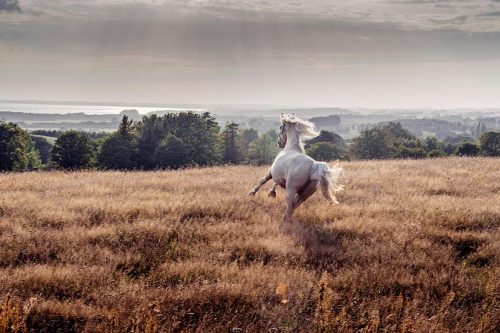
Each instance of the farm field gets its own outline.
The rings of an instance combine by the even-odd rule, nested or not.
[[[345,191],[338,195],[339,205],[329,204],[318,192],[298,209],[289,225],[283,226],[284,192],[279,188],[277,199],[267,197],[270,182],[253,198],[246,194],[266,172],[264,167],[236,166],[154,172],[52,172],[0,174],[0,331],[57,332],[478,332],[499,332],[500,325],[500,160],[491,158],[445,158],[447,159],[343,162]]]

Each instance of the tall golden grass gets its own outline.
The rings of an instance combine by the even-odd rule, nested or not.
[[[264,173],[264,168],[244,166],[211,168],[166,172],[50,172],[49,173],[0,174],[0,332],[39,332],[499,332],[500,257],[500,160],[484,158],[449,158],[417,161],[372,161],[343,163],[345,191],[339,196],[340,205],[331,205],[317,194],[298,209],[290,225],[283,227],[280,220],[285,206],[282,190],[276,199],[268,198],[264,189],[253,198],[246,193]]]

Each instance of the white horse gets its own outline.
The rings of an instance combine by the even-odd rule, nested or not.
[[[282,115],[280,131],[278,142],[279,148],[284,148],[277,156],[268,172],[254,188],[250,191],[249,195],[255,195],[260,188],[263,185],[272,178],[275,183],[269,193],[270,196],[276,196],[275,188],[278,185],[286,190],[286,198],[287,208],[283,218],[285,222],[289,221],[295,209],[312,195],[320,186],[324,197],[334,203],[338,203],[335,197],[335,193],[342,190],[342,186],[338,184],[340,175],[342,169],[336,165],[331,169],[325,162],[318,162],[305,154],[302,142],[302,137],[314,137],[319,135],[312,123],[298,118],[293,115]]]

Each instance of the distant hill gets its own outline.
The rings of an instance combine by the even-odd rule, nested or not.
[[[328,115],[330,116],[322,117],[314,117],[309,120],[314,123],[318,129],[325,129],[334,128],[338,127],[341,123],[341,119],[340,116],[336,115]]]
[[[459,135],[467,135],[472,136],[476,127],[459,122],[453,122],[437,119],[398,119],[397,122],[401,123],[402,126],[418,137],[434,136],[439,139],[442,140],[448,137],[453,137]],[[381,125],[387,124],[386,122],[382,122]]]
[[[266,115],[279,115],[282,113],[293,113],[298,116],[306,118],[326,116],[335,115],[354,115],[359,113],[348,109],[331,107],[326,107],[324,108],[292,108],[274,109],[266,111]]]
[[[11,112],[9,111],[0,111],[0,119],[13,122],[55,122],[70,121],[74,122],[87,121],[113,121],[120,118],[120,114],[100,115],[93,115],[82,113],[53,114],[37,113]]]
[[[118,122],[124,114],[135,120],[140,120],[141,116],[138,111],[133,109],[131,110],[123,110],[122,112],[115,114],[87,114],[82,112],[76,113],[56,114],[58,113],[28,113],[22,112],[0,111],[0,119],[2,120],[14,122],[82,122],[86,121],[99,122]]]
[[[126,114],[131,120],[138,121],[142,117],[137,110],[124,110],[118,114],[98,114],[74,113],[60,114],[28,113],[20,112],[0,111],[0,120],[14,122],[23,128],[28,129],[66,129],[89,130],[109,130],[116,129],[121,118]]]
[[[78,130],[90,130],[94,131],[101,130],[115,130],[119,127],[119,122],[117,119],[116,121],[104,122],[82,121],[84,122],[36,122],[32,123],[20,122],[16,122],[21,128],[28,129],[60,129],[67,130],[71,129]]]

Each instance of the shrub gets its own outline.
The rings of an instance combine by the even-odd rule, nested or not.
[[[480,151],[482,155],[487,156],[492,156],[496,157],[500,156],[500,132],[487,132],[482,134],[480,138]]]
[[[341,159],[345,157],[346,155],[345,151],[336,146],[335,144],[326,142],[319,142],[313,144],[307,150],[307,154],[316,160],[323,161],[328,161]]]
[[[31,170],[39,167],[41,162],[39,155],[34,146],[28,133],[23,130],[15,123],[0,121],[0,171],[22,171]]]
[[[86,133],[70,130],[61,135],[56,141],[55,145],[52,151],[52,160],[60,167],[66,169],[87,168],[91,166],[94,158],[95,148],[89,137]]]
[[[457,147],[455,151],[455,154],[461,156],[476,156],[478,155],[480,150],[477,144],[468,142],[464,142]]]

